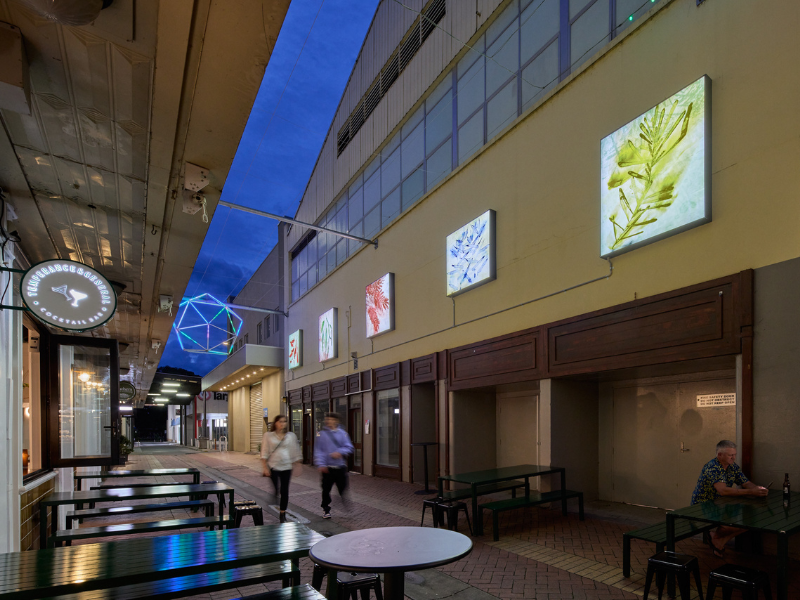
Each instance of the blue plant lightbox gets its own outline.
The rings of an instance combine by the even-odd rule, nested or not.
[[[447,296],[454,296],[496,279],[495,238],[495,210],[487,211],[448,236],[446,242]]]

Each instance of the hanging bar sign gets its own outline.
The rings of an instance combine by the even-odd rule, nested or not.
[[[45,323],[64,330],[78,332],[94,329],[104,324],[112,318],[118,305],[114,289],[105,277],[89,266],[69,260],[48,260],[33,266],[21,277],[20,292],[25,306],[39,319]]]

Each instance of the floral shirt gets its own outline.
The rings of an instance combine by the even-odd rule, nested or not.
[[[720,482],[731,488],[734,484],[741,486],[749,481],[738,465],[734,463],[726,469],[723,466],[715,457],[703,467],[691,499],[691,505],[703,502],[716,500],[720,495],[713,485]]]

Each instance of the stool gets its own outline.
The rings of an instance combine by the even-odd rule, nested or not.
[[[234,521],[234,528],[239,528],[243,518],[246,514],[252,516],[254,525],[259,526],[264,524],[263,519],[263,509],[254,501],[245,501],[241,502],[237,501],[233,505],[232,509]]]
[[[462,502],[454,502],[440,507],[447,516],[448,528],[455,531],[458,531],[458,512],[462,510],[464,511],[470,533],[472,536],[472,529],[466,503]]]
[[[681,600],[689,600],[691,583],[690,574],[694,575],[700,599],[703,597],[698,561],[696,557],[663,550],[648,559],[648,566],[643,596],[643,600],[647,600],[654,573],[655,574],[659,600],[662,595],[665,581],[667,576],[677,576],[678,585],[680,590]]]
[[[745,600],[757,600],[759,588],[763,590],[765,599],[772,600],[769,578],[767,573],[754,569],[731,564],[726,564],[710,572],[707,593],[707,599],[712,600],[717,584],[723,589],[723,597],[727,600],[731,598],[733,588],[742,591],[742,595]]]
[[[383,600],[380,578],[378,574],[374,573],[363,573],[337,572],[337,581],[339,597],[343,599],[348,599],[357,600],[357,591],[360,591],[362,600],[369,600],[369,590],[374,588],[376,600]],[[326,571],[324,567],[315,563],[312,578],[312,587],[318,591],[320,591]]]
[[[444,521],[442,511],[448,508],[448,504],[440,498],[430,499],[423,501],[422,517],[420,526],[423,526],[426,508],[430,507],[432,514],[434,528],[438,528],[440,522],[444,525]]]

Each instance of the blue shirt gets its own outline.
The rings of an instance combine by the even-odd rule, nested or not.
[[[340,427],[334,429],[330,429],[326,427],[321,430],[315,441],[314,452],[314,464],[319,467],[347,468],[345,457],[353,453],[354,449],[353,445],[346,431]],[[336,452],[340,453],[343,458],[335,459],[330,455]]]
[[[724,483],[727,487],[731,487],[735,484],[742,486],[749,481],[738,465],[734,463],[726,469],[715,457],[703,467],[691,500],[692,505],[703,502],[712,501],[721,496],[714,486],[717,483]]]

